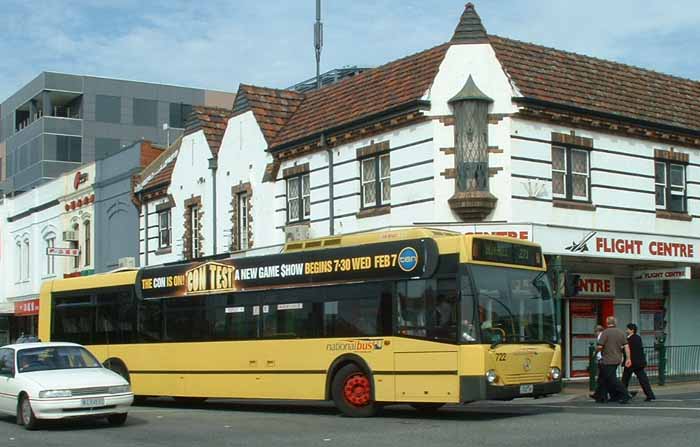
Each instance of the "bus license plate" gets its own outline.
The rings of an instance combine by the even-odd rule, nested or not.
[[[520,388],[520,394],[532,394],[534,389],[534,386],[531,384],[527,385],[521,385]]]
[[[87,407],[91,408],[104,406],[105,404],[104,398],[84,398],[86,399],[81,399],[81,406],[83,407]]]

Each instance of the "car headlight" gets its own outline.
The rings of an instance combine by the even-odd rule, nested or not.
[[[495,382],[496,381],[498,376],[494,370],[488,370],[486,374],[486,378],[487,382],[491,384]]]
[[[556,367],[552,367],[550,370],[550,376],[552,379],[553,380],[559,380],[561,377],[561,371],[560,369]]]
[[[40,391],[39,396],[41,398],[57,398],[72,397],[72,392],[69,390],[47,390],[43,391]]]
[[[128,385],[120,385],[118,386],[113,386],[108,389],[109,394],[114,394],[127,393],[131,391],[130,386]]]

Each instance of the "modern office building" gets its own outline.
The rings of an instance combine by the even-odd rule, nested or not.
[[[203,105],[231,108],[235,94],[200,89],[87,76],[44,72],[0,104],[0,190],[7,194],[23,192],[88,162],[98,160],[117,153],[137,140],[148,140],[156,144],[165,145],[179,137],[192,106]]]

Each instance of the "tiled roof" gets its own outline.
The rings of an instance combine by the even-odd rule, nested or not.
[[[299,107],[280,131],[270,146],[276,147],[302,139],[329,129],[349,124],[353,122],[421,99],[429,89],[435,77],[449,45],[444,44],[364,72],[333,85],[305,94]]]
[[[170,182],[172,174],[182,141],[182,136],[175,141],[175,142],[148,165],[144,168],[139,177],[139,181],[140,185],[137,185],[137,190],[148,190],[159,186],[168,185]]]
[[[248,111],[252,111],[261,129],[265,138],[269,145],[273,142],[277,134],[285,125],[289,119],[302,102],[304,95],[294,91],[260,87],[249,85],[241,84],[234,103],[233,112],[236,115]]]
[[[685,79],[627,65],[495,36],[488,37],[503,67],[523,96],[620,116],[689,129],[700,130],[700,82]]]
[[[149,190],[156,187],[166,185],[170,183],[176,160],[176,158],[173,158],[155,175],[141,188],[144,190]]]
[[[154,145],[148,141],[144,141],[141,146],[140,163],[141,168],[145,167],[152,163],[156,158],[162,154],[165,149]]]
[[[186,135],[202,130],[208,142],[212,155],[217,156],[227,126],[228,120],[232,115],[232,111],[227,109],[213,107],[199,106],[194,106],[192,112],[188,118],[186,125],[185,134]]]

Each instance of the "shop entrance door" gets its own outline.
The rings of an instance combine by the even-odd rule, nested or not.
[[[618,328],[624,330],[627,324],[635,321],[634,316],[633,301],[629,300],[616,300],[614,306],[614,314],[616,318]]]

